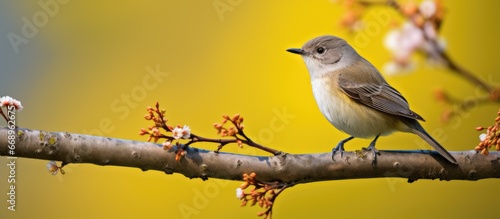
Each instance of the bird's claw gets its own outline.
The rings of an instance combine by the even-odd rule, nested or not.
[[[380,135],[377,135],[373,141],[372,141],[368,147],[369,148],[363,148],[364,150],[368,150],[372,151],[373,155],[372,164],[375,168],[377,160],[377,155],[379,155],[380,154],[378,150],[375,147],[376,142]]]
[[[340,152],[340,156],[342,160],[344,149],[344,148],[343,144],[339,144],[333,149],[332,150],[332,161],[335,161],[334,157],[337,152]]]
[[[334,157],[337,152],[340,152],[341,158],[342,160],[344,149],[344,144],[349,141],[353,139],[355,137],[351,136],[339,142],[336,147],[332,149],[332,161],[335,161]]]
[[[378,152],[378,148],[377,150],[374,145],[370,145],[370,146],[366,148],[361,148],[364,150],[368,151],[372,151],[373,157],[372,161],[372,165],[375,166],[377,161],[377,155],[380,155],[379,150]]]

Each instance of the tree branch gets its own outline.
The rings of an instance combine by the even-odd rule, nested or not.
[[[189,147],[185,156],[179,161],[175,161],[175,146],[170,150],[166,151],[159,145],[151,143],[69,133],[65,132],[48,132],[19,128],[16,132],[16,146],[14,156],[27,158],[62,161],[66,163],[90,163],[100,165],[109,165],[139,168],[144,171],[149,170],[156,170],[163,171],[168,174],[180,173],[190,178],[213,178],[233,180],[242,180],[243,173],[257,172],[259,181],[268,182],[283,182],[304,183],[331,180],[369,178],[395,177],[406,178],[411,182],[420,179],[463,180],[475,180],[487,178],[500,178],[500,152],[491,152],[489,156],[484,156],[474,151],[451,152],[460,164],[457,166],[450,164],[433,151],[422,150],[408,151],[380,151],[376,166],[372,167],[372,157],[367,151],[345,152],[341,160],[339,154],[333,162],[330,153],[312,154],[283,154],[271,157],[242,155],[211,151]],[[9,151],[8,136],[9,128],[1,127],[0,132],[0,156],[8,156]]]

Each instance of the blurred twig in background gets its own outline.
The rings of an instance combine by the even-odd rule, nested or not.
[[[395,28],[387,32],[384,43],[386,47],[392,54],[392,61],[388,62],[384,67],[384,73],[391,75],[410,72],[414,69],[417,64],[413,59],[415,56],[420,55],[424,56],[428,62],[438,66],[445,66],[449,71],[461,77],[484,92],[484,94],[473,98],[463,99],[450,98],[450,95],[443,90],[437,90],[436,93],[438,100],[448,104],[449,109],[444,111],[442,117],[444,121],[448,121],[453,117],[466,112],[477,105],[489,102],[500,103],[500,88],[491,85],[475,74],[469,71],[456,62],[446,50],[446,46],[445,39],[439,35],[446,13],[443,2],[439,0],[410,1],[399,2],[394,0],[379,1],[359,0],[339,0],[335,2],[342,5],[347,10],[340,21],[340,25],[354,32],[363,29],[363,24],[362,17],[367,8],[375,6],[387,6],[398,12],[404,22],[398,24],[394,21]]]

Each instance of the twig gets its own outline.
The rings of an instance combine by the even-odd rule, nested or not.
[[[424,34],[425,39],[430,42],[431,42],[432,46],[441,58],[445,63],[448,68],[458,75],[462,77],[468,81],[480,87],[485,91],[491,94],[496,90],[494,86],[490,85],[469,71],[459,65],[449,56],[447,52],[441,49],[436,39],[433,39]],[[387,0],[387,4],[397,10],[401,15],[405,16],[401,9],[401,8],[397,2],[393,0]],[[413,19],[408,19],[418,26]],[[426,33],[421,25],[422,33]],[[498,102],[498,98],[493,100]]]
[[[245,139],[238,139],[240,138],[234,139],[222,139],[208,138],[200,136],[193,134],[191,134],[192,138],[186,145],[190,145],[190,144],[198,142],[203,142],[218,143],[222,146],[216,150],[215,151],[215,152],[219,152],[222,147],[223,146],[230,143],[238,143],[238,140],[240,140],[245,144],[252,147],[268,152],[274,155],[278,155],[283,152],[258,144],[245,136],[247,135],[244,135]]]
[[[148,114],[144,116],[146,120],[150,120],[154,122],[154,126],[147,127],[150,131],[142,128],[139,134],[142,135],[149,135],[148,141],[152,140],[156,143],[160,139],[167,139],[168,143],[165,148],[168,149],[171,147],[171,142],[181,138],[190,140],[188,142],[177,148],[177,159],[181,158],[190,145],[199,142],[219,143],[219,145],[214,152],[218,153],[224,146],[231,143],[235,143],[241,146],[244,144],[270,153],[277,156],[283,152],[264,146],[253,141],[243,132],[243,118],[238,113],[232,118],[226,115],[222,115],[224,119],[222,124],[215,123],[214,126],[223,137],[231,137],[234,139],[219,139],[203,137],[192,133],[188,126],[181,129],[181,127],[177,125],[178,130],[182,130],[182,133],[174,133],[175,131],[174,127],[167,125],[167,120],[165,116],[166,111],[159,108],[159,103],[156,101],[155,108],[147,107]],[[228,120],[235,126],[229,128],[229,130],[223,127]],[[159,127],[168,133],[172,133],[172,136],[161,133]],[[180,146],[180,142],[176,141],[177,146]]]
[[[494,86],[490,85],[486,82],[461,66],[453,60],[447,52],[441,49],[436,39],[431,39],[425,33],[424,35],[427,41],[429,41],[435,50],[448,68],[457,75],[462,77],[466,80],[473,84],[478,86],[482,89],[490,94],[490,99],[494,101],[500,101],[500,92]],[[422,26],[415,23],[415,20],[408,17],[403,12],[398,2],[394,0],[380,1],[374,1],[360,0],[357,2],[364,6],[383,5],[387,5],[395,9],[400,14],[405,17],[416,25],[420,27],[424,33],[425,32]],[[437,25],[440,26],[441,21],[439,21]]]
[[[7,121],[10,121],[6,116],[3,111],[3,108],[0,108],[0,113],[5,120],[5,121],[9,122]]]

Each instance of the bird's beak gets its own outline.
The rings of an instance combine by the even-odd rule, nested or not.
[[[304,50],[296,48],[290,48],[292,49],[287,49],[286,51],[296,54],[303,55],[305,54]]]

